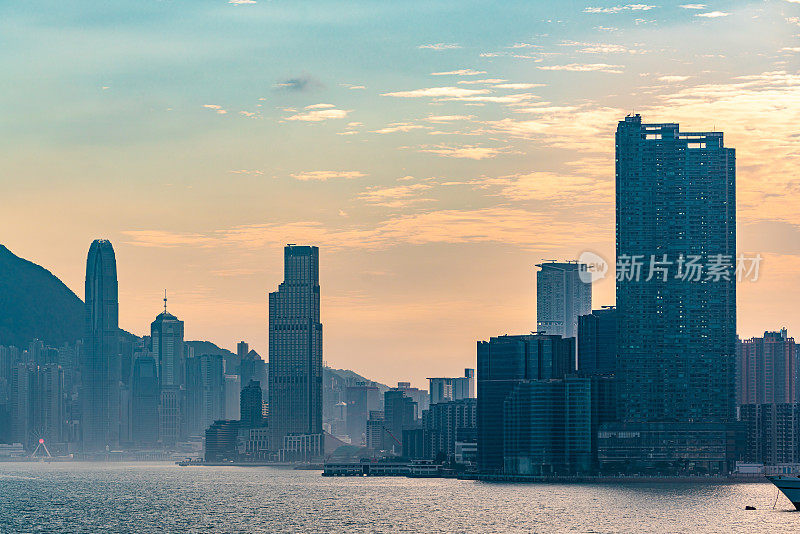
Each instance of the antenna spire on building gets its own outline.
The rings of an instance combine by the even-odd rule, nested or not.
[[[163,298],[164,304],[164,311],[165,315],[167,312],[167,291],[165,288],[164,295],[164,300]]]

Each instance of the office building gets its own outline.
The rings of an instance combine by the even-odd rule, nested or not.
[[[153,447],[159,440],[160,426],[159,410],[160,394],[158,379],[158,365],[155,357],[150,352],[139,352],[134,354],[131,376],[130,405],[130,440],[136,445]]]
[[[263,405],[262,400],[262,390],[259,382],[252,380],[240,391],[240,415],[241,423],[243,428],[259,428],[263,426],[264,420],[262,416]]]
[[[591,312],[591,283],[588,276],[587,265],[576,262],[558,262],[552,261],[535,265],[540,269],[537,273],[537,332],[565,337],[577,337],[578,317]]]
[[[388,450],[393,450],[395,454],[402,455],[402,440],[403,430],[417,427],[416,421],[417,403],[402,389],[394,388],[384,392],[384,444]]]
[[[465,369],[464,376],[451,378],[429,378],[430,406],[442,402],[449,402],[476,397],[475,382],[475,369]]]
[[[322,433],[322,326],[320,319],[319,248],[310,246],[287,245],[284,250],[284,280],[276,291],[269,294],[269,381],[268,385],[270,442],[273,447],[283,443],[286,435],[309,435]]]
[[[347,433],[353,445],[360,445],[365,444],[366,425],[370,412],[380,410],[381,406],[381,398],[379,389],[374,383],[358,382],[353,386],[348,386],[345,392],[346,412],[346,425]]]
[[[118,288],[115,253],[111,243],[106,240],[95,240],[90,247],[87,259],[85,289],[85,334],[83,342],[83,355],[81,396],[82,413],[81,428],[83,449],[88,452],[117,448],[119,442],[120,426],[120,396],[121,364],[119,350],[118,305]]]
[[[616,370],[617,344],[617,313],[615,307],[610,306],[597,310],[593,310],[591,314],[579,316],[578,321],[578,337],[577,341],[578,359],[578,371],[584,375],[588,374],[613,375]]]
[[[230,420],[240,420],[241,413],[240,410],[240,394],[242,390],[239,375],[226,375],[224,376],[225,390],[225,419]]]
[[[479,468],[483,473],[502,473],[504,465],[504,404],[506,399],[517,386],[527,380],[546,380],[562,378],[575,370],[575,339],[555,335],[531,334],[532,335],[501,336],[477,343],[477,377],[478,459]]]
[[[229,462],[238,460],[238,446],[237,446],[239,427],[239,421],[220,420],[216,420],[204,431],[205,439],[205,449],[204,454],[205,462],[213,463],[222,462]]]
[[[187,409],[189,425],[188,429],[189,435],[200,436],[214,421],[224,420],[225,406],[224,364],[223,356],[205,354],[187,359]]]
[[[619,123],[616,136],[617,293],[618,345],[617,373],[623,426],[609,431],[618,439],[637,431],[639,438],[615,444],[629,448],[629,470],[642,471],[678,468],[698,472],[725,473],[732,469],[735,451],[729,456],[711,453],[726,450],[735,417],[736,288],[734,266],[736,247],[735,151],[724,146],[722,132],[682,132],[675,123],[643,124],[640,115],[630,115]],[[671,456],[662,461],[652,450],[682,450],[678,463]],[[665,440],[663,444],[644,440],[649,439]]]
[[[463,398],[458,400],[439,402],[432,404],[429,410],[425,411],[423,417],[423,424],[426,444],[425,457],[432,459],[439,459],[450,462],[455,462],[456,444],[460,438],[463,443],[468,436],[475,438],[477,430],[477,398]]]

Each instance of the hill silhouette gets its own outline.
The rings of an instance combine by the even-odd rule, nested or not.
[[[83,337],[84,321],[84,305],[81,299],[60,280],[45,268],[15,255],[4,246],[0,244],[0,345],[13,345],[23,348],[33,339],[39,339],[52,346],[57,346],[65,342],[73,343]]]

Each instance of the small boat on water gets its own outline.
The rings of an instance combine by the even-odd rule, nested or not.
[[[796,475],[771,475],[766,477],[790,500],[797,510],[800,510],[800,476]]]

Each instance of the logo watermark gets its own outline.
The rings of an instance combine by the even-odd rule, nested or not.
[[[738,282],[746,281],[753,282],[758,280],[763,256],[756,254],[740,254],[735,257],[731,255],[715,254],[705,256],[694,254],[682,254],[672,258],[665,254],[659,255],[621,255],[616,259],[616,281],[648,282],[653,280],[665,282],[671,279],[686,282],[728,282],[734,280]],[[591,283],[606,278],[609,270],[609,263],[600,255],[586,250],[579,256],[578,262],[585,265],[585,269],[579,270],[579,278],[585,283]]]

